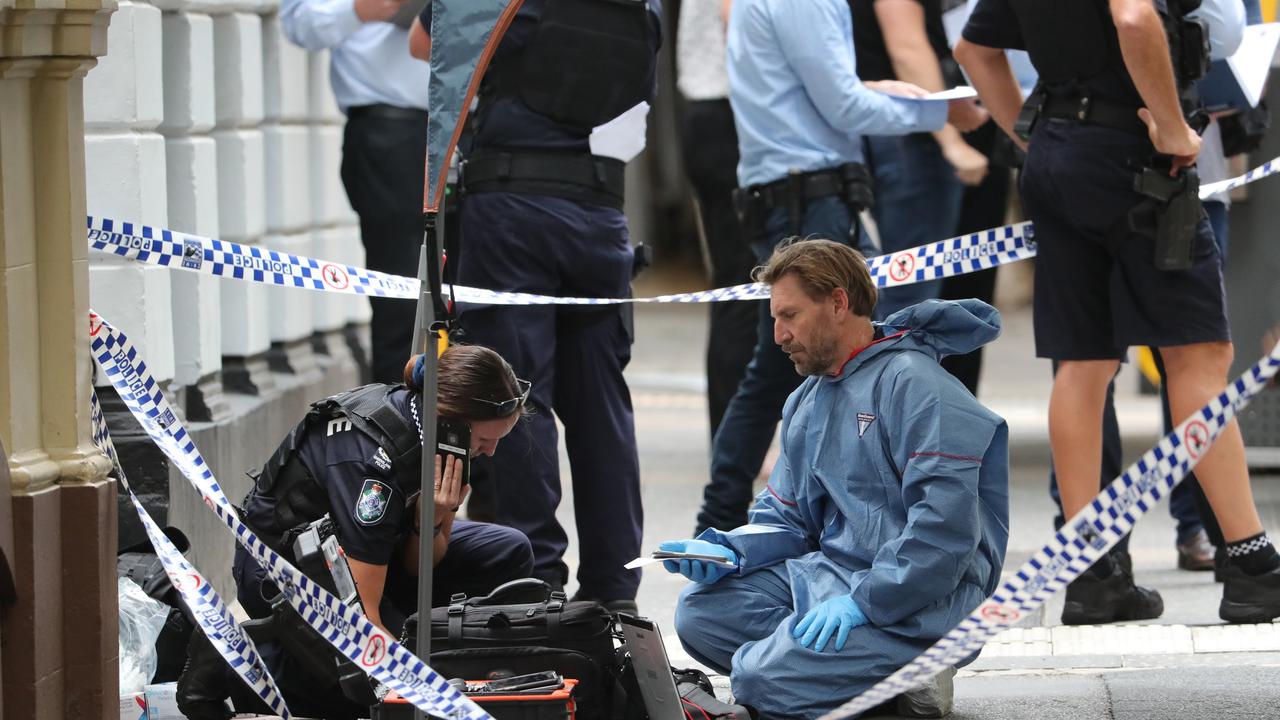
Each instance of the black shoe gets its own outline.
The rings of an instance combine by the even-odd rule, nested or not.
[[[1098,575],[1096,566],[1090,568],[1068,585],[1062,618],[1062,623],[1066,625],[1082,625],[1101,624],[1119,621],[1130,621],[1154,619],[1160,617],[1163,611],[1163,602],[1159,593],[1155,590],[1137,586],[1122,564],[1105,555],[1098,563],[1111,563],[1111,574],[1104,578]]]
[[[553,570],[551,571],[535,571],[531,576],[540,579],[547,583],[552,592],[564,592],[565,580],[564,574],[558,571]]]
[[[633,616],[639,616],[636,600],[626,599],[619,599],[604,601],[576,594],[570,598],[570,602],[583,601],[593,601],[598,603],[611,613],[615,615],[621,613]]]
[[[633,616],[639,615],[637,602],[633,600],[620,599],[601,603],[611,614],[617,614],[621,613]]]
[[[1280,567],[1259,575],[1248,575],[1240,568],[1232,563],[1226,563],[1222,570],[1224,585],[1219,614],[1222,619],[1230,623],[1268,623],[1280,616]]]
[[[227,665],[225,661],[200,630],[196,628],[188,645],[188,659],[176,686],[176,702],[181,713],[190,720],[227,720],[232,714],[225,701],[231,696],[227,684]]]
[[[1197,571],[1215,570],[1215,549],[1209,540],[1206,532],[1202,529],[1192,536],[1185,542],[1176,543],[1176,549],[1178,554],[1177,567],[1182,570]]]
[[[1123,572],[1131,578],[1133,577],[1133,572],[1132,559],[1130,553],[1126,550],[1112,549],[1108,554],[1120,567]]]

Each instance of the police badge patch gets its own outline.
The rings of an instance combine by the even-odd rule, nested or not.
[[[392,464],[391,460],[383,448],[379,447],[371,459],[370,463],[380,470],[387,472],[391,470]]]
[[[360,523],[368,525],[374,524],[381,520],[385,514],[388,507],[391,490],[385,482],[372,479],[366,479],[358,496],[355,509],[355,516]]]

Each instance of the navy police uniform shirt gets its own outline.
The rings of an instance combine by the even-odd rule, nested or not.
[[[987,47],[1024,50],[1026,49],[1018,19],[1008,0],[979,0],[962,31],[963,37],[970,42]]]
[[[403,534],[413,521],[411,509],[406,507],[409,498],[419,491],[420,484],[410,488],[401,487],[397,481],[389,456],[372,438],[354,427],[347,418],[341,417],[318,422],[310,428],[298,451],[302,461],[316,480],[327,492],[331,515],[341,545],[348,556],[362,562],[377,565],[387,565]],[[400,386],[388,396],[412,428],[418,426],[409,405],[410,392]]]
[[[1029,50],[1021,24],[1027,20],[1025,9],[1022,17],[1009,0],[979,0],[962,31],[963,38],[972,43],[986,47],[1019,50]],[[1129,105],[1136,109],[1144,104],[1123,62],[1117,57],[1116,62],[1105,71],[1087,79],[1086,84],[1094,95],[1114,103]],[[1075,8],[1077,12],[1091,12],[1088,3],[1094,0],[1074,0],[1079,3]],[[1073,42],[1102,42],[1101,38],[1077,38]]]

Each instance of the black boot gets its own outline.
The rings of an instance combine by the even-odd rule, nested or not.
[[[227,720],[232,714],[226,703],[230,695],[227,673],[229,669],[227,663],[212,645],[198,627],[193,633],[188,648],[188,659],[181,675],[177,682],[176,701],[179,709],[188,720]]]
[[[1062,618],[1064,625],[1084,625],[1159,618],[1163,611],[1163,602],[1159,593],[1152,589],[1137,586],[1126,566],[1109,555],[1102,558],[1068,585]],[[1109,574],[1102,576],[1109,569]]]
[[[1220,604],[1220,617],[1230,623],[1268,623],[1280,616],[1280,568],[1258,575],[1247,575],[1240,567],[1228,561],[1222,568],[1223,584],[1223,597]]]

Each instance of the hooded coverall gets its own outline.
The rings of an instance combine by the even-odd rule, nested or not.
[[[983,406],[937,363],[940,356],[967,352],[995,338],[1000,330],[999,314],[984,302],[929,301],[903,310],[875,325],[877,341],[853,353],[837,376],[808,377],[787,401],[783,414],[782,453],[765,490],[757,496],[747,525],[728,532],[710,528],[699,537],[734,549],[741,569],[713,584],[692,584],[681,594],[676,613],[677,632],[686,650],[705,665],[730,674],[734,697],[769,717],[814,717],[832,710],[906,664],[961,621],[997,587],[1008,539],[1008,451],[1006,423]],[[852,630],[842,651],[805,648],[792,636],[796,623],[815,605],[840,594],[851,595],[869,622]]]

